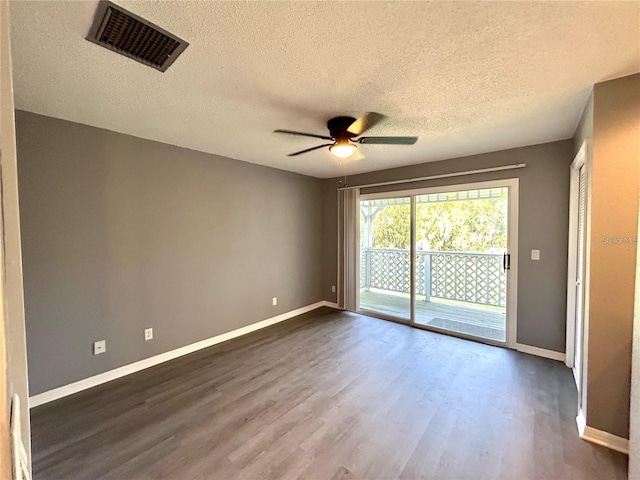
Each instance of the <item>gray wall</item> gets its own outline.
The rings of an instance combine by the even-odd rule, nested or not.
[[[16,112],[29,372],[32,395],[262,320],[322,300],[322,184],[321,180],[20,111]],[[107,353],[92,356],[92,341],[107,339]],[[153,326],[154,340],[143,341],[143,329]],[[278,306],[271,306],[273,297],[278,296]]]
[[[576,129],[576,132],[574,136],[574,153],[577,154],[585,140],[593,140],[594,108],[594,100],[593,91],[591,91],[580,120]]]
[[[392,169],[351,176],[347,178],[349,185],[355,185],[396,180],[519,163],[527,163],[525,169],[445,179],[372,189],[364,189],[362,193],[455,184],[518,177],[520,181],[519,213],[518,312],[517,342],[524,344],[560,352],[565,352],[569,181],[569,170],[573,157],[573,145],[571,139],[557,142]],[[336,298],[329,288],[336,280],[336,216],[338,179],[325,180],[325,237],[323,273],[325,299],[334,302]],[[530,261],[530,249],[540,249],[541,261]]]
[[[629,423],[632,339],[635,286],[636,246],[633,240],[614,244],[603,240],[608,237],[634,238],[638,228],[638,199],[640,193],[640,73],[600,83],[594,86],[593,129],[593,146],[591,180],[590,235],[589,256],[588,341],[586,422],[588,426],[625,438],[629,436]]]

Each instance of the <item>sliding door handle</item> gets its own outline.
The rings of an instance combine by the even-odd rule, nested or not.
[[[503,254],[503,270],[508,271],[506,270],[510,270],[510,254],[505,254],[507,253]]]

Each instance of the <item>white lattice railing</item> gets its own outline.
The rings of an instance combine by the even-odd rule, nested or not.
[[[432,297],[486,305],[504,307],[506,303],[506,277],[502,263],[503,256],[499,254],[485,254],[432,251],[416,251],[416,295],[423,295],[427,301]],[[410,293],[410,250],[394,249],[361,248],[361,288],[373,288],[399,292]]]

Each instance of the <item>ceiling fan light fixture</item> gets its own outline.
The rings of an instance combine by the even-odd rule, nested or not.
[[[329,147],[330,152],[335,156],[339,158],[347,158],[354,154],[357,148],[356,146],[350,143],[348,139],[340,139],[333,145]]]

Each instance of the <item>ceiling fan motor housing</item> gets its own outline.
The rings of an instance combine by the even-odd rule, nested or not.
[[[348,129],[356,120],[355,118],[347,116],[339,116],[331,119],[327,122],[327,127],[332,137],[337,140],[340,139],[350,139],[356,135],[348,131]]]

